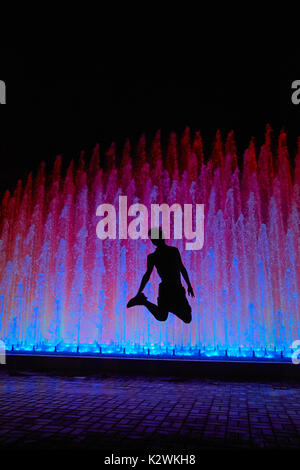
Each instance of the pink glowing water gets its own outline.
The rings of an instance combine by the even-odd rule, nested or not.
[[[144,348],[155,349],[170,347],[190,351],[194,348],[286,348],[299,337],[300,239],[299,215],[300,207],[300,139],[296,157],[291,165],[284,131],[280,133],[277,149],[272,151],[271,131],[268,126],[265,143],[257,154],[253,140],[244,154],[242,169],[238,166],[233,134],[229,134],[224,146],[218,131],[211,157],[204,159],[201,136],[198,132],[192,137],[188,127],[180,139],[171,133],[167,148],[162,150],[159,132],[148,146],[143,135],[134,151],[127,140],[119,160],[114,144],[102,158],[97,145],[89,162],[85,162],[83,154],[77,164],[71,163],[65,175],[61,171],[62,157],[57,157],[51,176],[46,176],[43,164],[34,180],[30,173],[25,187],[19,182],[13,194],[6,192],[2,202],[0,232],[0,337],[9,345],[18,344],[29,347],[43,345],[100,345],[112,350],[125,347],[131,350]],[[153,203],[205,203],[205,237],[203,250],[197,251],[183,251],[184,240],[169,242],[180,249],[195,292],[195,299],[190,300],[193,311],[193,321],[188,326],[171,314],[166,322],[157,322],[143,306],[126,310],[126,303],[136,292],[146,267],[146,255],[154,249],[150,241],[118,240],[99,240],[96,236],[96,207],[103,203],[117,204],[119,195],[127,195],[129,204],[140,201],[148,207]],[[159,279],[154,273],[145,291],[150,301],[156,301]]]

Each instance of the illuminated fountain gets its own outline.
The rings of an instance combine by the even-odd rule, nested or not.
[[[245,152],[242,164],[239,168],[232,132],[228,136],[224,146],[218,131],[211,157],[204,159],[201,136],[198,132],[192,137],[188,127],[180,139],[171,133],[167,147],[162,150],[159,131],[152,142],[147,144],[143,135],[134,151],[127,140],[121,155],[117,155],[114,145],[102,156],[97,145],[89,162],[82,155],[76,165],[72,162],[64,176],[61,170],[62,158],[57,157],[52,173],[47,177],[43,163],[35,179],[30,173],[24,189],[20,181],[12,195],[7,190],[2,201],[0,228],[0,337],[9,349],[20,350],[103,353],[241,356],[289,355],[292,342],[299,338],[300,238],[299,214],[300,206],[300,139],[296,156],[291,165],[286,142],[286,135],[282,130],[275,152],[271,140],[271,129],[267,127],[265,143],[257,156],[253,140]],[[149,240],[99,240],[96,236],[96,207],[104,202],[117,205],[118,195],[127,195],[129,204],[140,201],[149,208],[151,203],[205,204],[205,242],[201,251],[183,251],[183,240],[169,241],[180,249],[195,292],[195,298],[190,300],[193,311],[193,322],[187,325],[171,314],[166,322],[157,322],[143,306],[126,309],[127,300],[135,295],[146,266],[146,256],[154,248]],[[154,272],[144,292],[150,300],[156,301],[159,279]]]

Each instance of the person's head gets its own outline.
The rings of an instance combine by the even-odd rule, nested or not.
[[[155,228],[151,228],[148,233],[149,237],[154,245],[157,246],[161,246],[165,244],[165,238],[162,229],[159,227],[153,227]]]

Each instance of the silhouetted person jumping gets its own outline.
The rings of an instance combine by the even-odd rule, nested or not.
[[[181,283],[181,273],[186,282],[189,296],[195,297],[188,275],[187,271],[182,262],[178,248],[166,245],[163,233],[160,228],[153,228],[148,233],[152,242],[156,246],[156,250],[147,256],[147,270],[142,279],[137,295],[130,300],[127,305],[128,308],[138,305],[144,305],[154,316],[158,321],[167,321],[169,311],[174,314],[186,323],[190,323],[192,319],[191,312],[191,308],[186,297],[185,289]],[[142,292],[148,281],[155,266],[162,282],[159,285],[158,305],[149,302],[146,297]]]

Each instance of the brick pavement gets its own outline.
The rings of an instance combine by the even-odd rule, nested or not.
[[[85,377],[71,377],[21,373],[13,376],[1,370],[0,377],[0,449],[98,449],[115,451],[125,449],[149,449],[165,451],[171,449],[186,451],[205,448],[234,449],[300,449],[300,384],[282,383],[230,382],[179,378],[105,375],[96,375]]]

